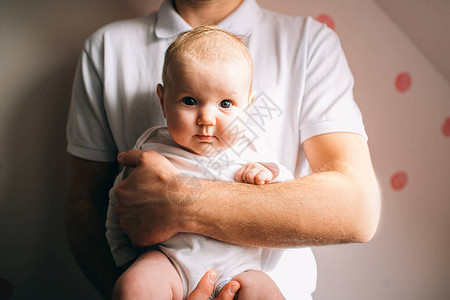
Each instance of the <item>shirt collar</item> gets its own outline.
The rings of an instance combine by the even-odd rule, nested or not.
[[[257,0],[244,0],[242,4],[230,15],[218,24],[219,27],[234,34],[248,36],[251,34],[253,26],[256,22],[257,16],[260,8],[256,1]],[[157,18],[155,30],[155,33],[158,38],[169,38],[174,37],[185,31],[191,30],[192,28],[175,10],[172,4],[172,0],[165,0],[162,4],[157,14]]]

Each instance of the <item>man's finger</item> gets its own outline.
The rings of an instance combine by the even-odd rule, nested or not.
[[[217,272],[214,270],[210,270],[202,277],[197,286],[189,296],[186,300],[208,300],[214,289],[215,282],[217,278]]]
[[[118,162],[125,167],[131,167],[131,168],[139,166],[142,163],[158,161],[167,161],[167,159],[160,154],[154,151],[146,150],[130,150],[128,151],[119,153],[117,157]]]
[[[231,281],[225,285],[218,296],[218,297],[214,298],[217,300],[233,300],[236,294],[240,288],[240,284],[236,281]]]
[[[143,151],[141,150],[130,150],[127,152],[122,152],[118,154],[117,159],[120,164],[126,167],[134,167],[138,166],[140,161],[140,157]]]

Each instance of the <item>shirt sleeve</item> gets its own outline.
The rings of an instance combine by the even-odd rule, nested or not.
[[[113,161],[116,159],[117,149],[113,136],[111,132],[106,111],[105,111],[103,95],[103,49],[102,42],[95,42],[92,37],[86,42],[77,67],[74,80],[71,104],[69,110],[68,120],[66,130],[68,144],[67,151],[71,154],[81,158],[98,161]]]
[[[361,113],[353,97],[353,90],[354,80],[350,70],[339,39],[336,33],[324,25],[313,20],[310,20],[310,29],[308,37],[308,42],[305,91],[300,114],[300,123],[301,143],[311,137],[325,133],[338,132],[350,132],[357,133],[367,138],[362,120]]]

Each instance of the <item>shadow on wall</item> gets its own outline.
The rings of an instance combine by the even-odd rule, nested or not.
[[[25,95],[21,106],[17,106],[14,115],[9,118],[15,121],[11,125],[4,146],[8,155],[6,164],[12,163],[14,166],[6,179],[5,185],[7,189],[2,191],[2,211],[9,211],[7,227],[2,235],[8,242],[3,248],[3,257],[8,257],[8,261],[4,262],[2,268],[7,267],[7,272],[1,276],[14,275],[14,298],[25,299],[32,297],[53,299],[60,298],[67,299],[67,295],[72,295],[76,298],[87,295],[87,291],[82,291],[71,282],[79,280],[74,277],[78,271],[74,265],[66,241],[64,223],[64,211],[67,194],[67,156],[65,152],[65,127],[75,61],[36,81]]]
[[[68,179],[65,129],[74,73],[83,42],[92,32],[108,22],[145,14],[158,8],[161,1],[123,1],[119,0],[73,1],[18,1],[0,4],[0,28],[11,28],[0,40],[7,51],[2,51],[2,68],[0,72],[4,92],[0,123],[1,128],[0,203],[0,235],[5,242],[0,248],[0,299],[96,299],[100,298],[81,273],[70,252],[66,238],[64,222],[64,213],[68,187]]]

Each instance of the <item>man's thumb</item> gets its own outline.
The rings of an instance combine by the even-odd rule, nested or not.
[[[196,287],[187,299],[188,300],[208,300],[213,291],[216,279],[217,279],[217,272],[214,270],[209,270],[201,279]]]

